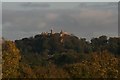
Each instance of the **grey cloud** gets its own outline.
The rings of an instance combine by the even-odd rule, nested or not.
[[[78,6],[79,7],[85,7],[98,8],[103,7],[101,8],[105,7],[103,8],[109,7],[113,7],[117,6],[118,3],[116,2],[90,2],[86,3],[82,2],[84,3],[81,2]]]
[[[33,2],[35,3],[27,2],[27,3],[23,3],[22,2],[21,7],[23,7],[36,8],[46,8],[50,7],[50,4],[46,3],[39,3]]]
[[[117,10],[118,4],[117,2],[92,2],[88,3],[80,3],[78,6],[78,8],[89,9],[93,9],[106,10]]]
[[[93,36],[95,36],[95,33],[98,32],[97,34],[101,34],[102,33],[107,34],[112,33],[116,35],[117,27],[118,29],[117,22],[117,13],[116,11],[115,13],[113,8],[109,10],[104,10],[97,8],[96,9],[83,7],[82,10],[78,9],[56,9],[48,10],[50,9],[32,10],[27,11],[23,10],[14,10],[14,11],[3,9],[3,19],[2,17],[3,25],[3,36],[13,40],[16,39],[22,38],[23,37],[32,36],[38,33],[40,33],[45,31],[49,31],[49,29],[54,26],[55,32],[61,31],[59,30],[62,29],[70,33],[72,33],[78,36],[79,37],[85,37],[90,38]],[[97,7],[97,4],[96,5]]]

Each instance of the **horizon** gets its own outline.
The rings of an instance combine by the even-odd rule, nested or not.
[[[63,30],[62,29],[57,32],[56,33],[52,27],[51,29],[48,30],[50,31],[46,32],[48,31],[44,32],[41,32],[41,33],[30,36],[22,37],[18,39],[13,40],[7,39],[3,37],[5,41],[6,40],[9,40],[15,42],[17,40],[21,40],[25,38],[29,38],[27,39],[31,38],[35,38],[36,35],[50,35],[51,33],[51,31],[52,29],[53,34],[51,35],[57,34],[61,34],[61,30],[62,31],[64,35],[64,33],[67,35],[71,36],[75,36],[79,39],[84,39],[89,42],[91,42],[92,39],[101,37],[102,36],[106,36],[108,41],[110,38],[120,38],[119,36],[113,36],[101,35],[94,37],[93,37],[89,39],[88,39],[85,37],[80,37],[70,33]]]

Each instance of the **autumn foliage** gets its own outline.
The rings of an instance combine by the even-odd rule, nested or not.
[[[66,64],[65,69],[69,72],[70,76],[74,78],[74,77],[79,78],[117,78],[120,76],[118,75],[119,69],[118,71],[119,65],[118,66],[119,62],[119,59],[107,52],[102,52],[104,53],[99,54],[101,53],[92,53],[91,57],[90,55],[91,59],[90,60],[86,60],[81,62],[82,63],[77,63],[69,65],[67,65]]]
[[[120,60],[119,51],[118,51],[120,47],[119,45],[120,43],[120,39],[118,38],[109,38],[108,40],[106,36],[102,36],[98,38],[94,38],[89,42],[85,40],[87,39],[78,39],[77,37],[73,36],[66,36],[64,41],[62,44],[59,42],[57,34],[51,37],[40,35],[35,36],[35,38],[23,38],[25,39],[14,41],[16,42],[4,40],[2,44],[2,67],[3,78],[51,78],[119,78],[120,76],[120,72],[119,74],[120,68]],[[54,41],[54,43],[52,42],[50,41]]]
[[[20,56],[19,50],[17,49],[14,42],[10,41],[4,41],[2,45],[2,60],[3,58],[2,62],[3,60],[2,66],[2,70],[3,76],[1,77],[6,78],[18,78],[16,77],[20,76],[19,67],[19,61],[21,57]]]

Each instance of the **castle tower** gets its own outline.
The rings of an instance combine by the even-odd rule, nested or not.
[[[63,35],[63,31],[61,29],[60,36],[61,38]]]
[[[53,27],[50,31],[52,32],[49,34],[54,34],[53,29]]]
[[[49,30],[51,31],[51,34],[53,34],[53,29]]]
[[[61,29],[60,36],[60,42],[63,43],[63,37],[64,35],[62,30]]]

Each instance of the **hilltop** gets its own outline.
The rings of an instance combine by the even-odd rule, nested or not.
[[[52,28],[50,33],[46,32],[41,32],[43,33],[33,36],[35,37],[24,38],[19,40],[15,40],[16,46],[20,49],[22,53],[27,53],[31,52],[41,54],[45,52],[45,53],[49,54],[60,53],[64,52],[71,51],[71,50],[77,53],[88,53],[96,51],[102,51],[107,50],[113,53],[118,54],[118,50],[119,46],[118,46],[120,43],[120,38],[118,37],[112,37],[108,38],[107,36],[103,35],[98,38],[95,38],[91,39],[91,42],[85,40],[87,39],[83,38],[78,38],[77,36],[70,34],[66,32],[63,32],[62,30],[58,33],[53,32]],[[115,49],[113,48],[112,45],[115,47],[117,48]],[[112,47],[112,51],[111,49]]]
[[[77,37],[73,35],[68,34],[67,32],[63,32],[62,30],[58,33],[54,33],[51,29],[51,32],[50,33],[44,32],[43,32],[40,34],[36,35],[33,37],[28,38],[24,38],[20,40],[15,40],[15,42],[18,48],[21,48],[19,49],[23,51],[21,52],[25,52],[25,50],[32,52],[42,53],[46,51],[51,54],[55,53],[56,52],[62,52],[70,50],[70,49],[76,51],[76,52],[80,52],[80,47],[83,47],[83,49],[85,45],[89,45],[89,41],[88,43],[85,39],[80,39]]]
[[[120,38],[118,37],[108,37],[104,35],[100,36],[101,37],[91,39],[91,42],[87,42],[85,38],[78,38],[77,36],[73,35],[70,34],[61,30],[60,32],[56,33],[55,33],[52,29],[50,33],[46,32],[43,32],[32,37],[24,38],[19,40],[11,41],[4,40],[2,43],[2,58],[4,62],[3,66],[3,77],[6,78],[11,77],[30,78],[110,78],[114,78],[119,77],[118,71],[120,70],[119,63],[120,59],[119,55],[120,43]]]
[[[107,51],[115,55],[119,55],[119,51],[118,51],[120,48],[119,43],[120,45],[120,38],[116,37],[113,37],[107,38],[107,36],[100,36],[99,38],[95,38],[91,39],[91,42],[85,40],[87,39],[83,38],[78,38],[77,36],[69,34],[66,32],[61,31],[57,33],[53,32],[53,30],[52,29],[50,33],[46,32],[41,32],[43,33],[33,36],[35,37],[24,38],[19,40],[15,40],[15,43],[17,47],[20,51],[22,55],[24,55],[25,58],[26,56],[29,63],[30,61],[30,64],[39,64],[35,61],[39,61],[43,58],[45,61],[48,60],[48,62],[52,60],[54,62],[60,65],[68,63],[72,63],[78,61],[77,59],[81,58],[86,58],[85,55],[94,52],[100,52]],[[34,60],[31,60],[31,57],[36,57],[32,59]],[[66,58],[68,58],[67,60],[66,62]],[[58,61],[61,60],[62,58],[62,61]]]

